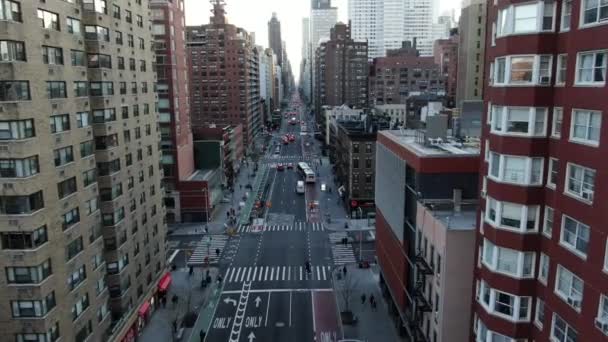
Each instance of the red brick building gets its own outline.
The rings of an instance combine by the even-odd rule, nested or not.
[[[459,38],[457,29],[453,29],[450,34],[450,38],[435,40],[433,49],[434,51],[434,59],[436,64],[439,65],[442,75],[445,79],[445,86],[446,96],[451,100],[452,106],[454,103],[457,89],[458,67],[458,46]]]
[[[405,104],[408,96],[427,92],[439,94],[445,91],[445,80],[438,65],[433,57],[423,57],[419,56],[417,49],[408,41],[402,43],[402,48],[387,51],[387,56],[375,58],[370,66],[369,86],[370,92],[370,103],[374,105],[397,104]]]
[[[444,274],[451,274],[444,257],[437,257],[439,250],[435,254],[433,247],[429,248],[431,252],[427,254],[427,243],[425,238],[423,247],[420,230],[424,228],[425,222],[417,222],[418,205],[450,200],[466,202],[475,201],[478,195],[478,176],[479,144],[461,145],[445,135],[441,143],[429,139],[423,131],[405,130],[403,131],[382,131],[378,133],[376,145],[376,175],[375,179],[376,229],[376,250],[380,271],[380,284],[401,334],[406,335],[414,342],[431,341],[431,323],[429,316],[434,310],[434,293],[428,294],[435,282],[429,279],[436,270],[435,264],[442,268]]]
[[[477,294],[472,327],[478,341],[494,340],[511,341],[608,341],[608,315],[607,198],[608,163],[607,159],[608,121],[603,117],[608,109],[606,79],[608,36],[605,6],[593,1],[570,1],[542,2],[498,1],[488,2],[484,92],[485,111],[483,132],[485,160],[481,163],[482,205],[478,218]]]
[[[246,146],[261,129],[262,121],[259,88],[259,55],[256,49],[254,38],[244,29],[228,23],[224,7],[224,1],[218,0],[213,6],[213,14],[208,25],[192,26],[187,28],[187,44],[190,66],[190,89],[192,95],[190,99],[192,124],[194,128],[216,124],[221,126],[242,124]]]

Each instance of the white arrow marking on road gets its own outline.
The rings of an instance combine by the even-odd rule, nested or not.
[[[227,304],[232,303],[234,307],[235,306],[237,305],[237,301],[234,299],[227,297],[224,299],[224,302]]]
[[[252,342],[256,337],[254,333],[253,334],[253,330],[248,336],[249,342]]]
[[[258,308],[260,304],[260,303],[262,300],[258,295],[254,301],[255,301],[256,308]]]

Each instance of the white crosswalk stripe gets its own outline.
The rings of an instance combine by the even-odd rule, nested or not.
[[[355,263],[356,261],[351,245],[343,245],[339,244],[337,245],[332,245],[332,250],[333,260],[335,265],[342,265],[350,263]]]
[[[224,276],[225,282],[230,283],[241,283],[245,281],[259,282],[294,281],[303,281],[307,280],[326,281],[330,280],[331,270],[331,266],[311,266],[311,274],[307,274],[301,266],[249,266],[245,267],[229,267]]]
[[[338,232],[334,233],[330,233],[329,236],[330,242],[333,244],[341,243],[343,238],[347,238],[348,236],[346,232]]]
[[[302,231],[310,231],[321,232],[326,230],[323,223],[310,223],[298,221],[291,225],[266,225],[263,231],[268,232],[279,232]],[[252,232],[252,226],[248,225],[240,225],[237,229],[237,233],[245,233]]]
[[[208,258],[210,264],[216,264],[219,260],[228,240],[228,236],[222,235],[210,235],[211,239],[209,242],[208,237],[203,237],[200,241],[196,241],[192,245],[192,247],[196,246],[193,252],[188,261],[188,265],[200,265],[204,264],[206,259]],[[216,249],[220,249],[220,253],[219,258],[216,253]]]

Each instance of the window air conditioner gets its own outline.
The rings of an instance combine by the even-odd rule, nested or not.
[[[583,189],[582,193],[582,197],[585,199],[589,201],[593,201],[594,193],[594,191],[592,190],[587,189]]]
[[[608,322],[605,317],[604,319],[603,317],[601,318],[596,318],[595,321],[595,326],[605,334],[608,335]]]
[[[579,309],[581,305],[581,300],[578,296],[576,297],[572,297],[572,296],[567,298],[567,303],[573,307]]]
[[[550,84],[550,80],[551,80],[550,76],[541,76],[540,79],[540,84],[546,85]]]

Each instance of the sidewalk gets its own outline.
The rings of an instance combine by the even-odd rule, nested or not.
[[[388,307],[385,302],[378,284],[379,280],[379,276],[376,265],[372,265],[372,267],[367,269],[361,269],[351,266],[347,268],[347,281],[346,290],[351,290],[350,301],[350,308],[354,315],[357,319],[357,323],[353,325],[343,325],[344,338],[357,339],[368,342],[380,341],[387,342],[405,342],[405,339],[399,338],[391,317],[388,312]],[[341,311],[345,309],[344,281],[334,279],[336,286],[336,293],[338,305]],[[376,310],[372,310],[369,300],[370,294],[375,297],[377,304]],[[361,295],[365,293],[366,299],[364,304],[361,303]]]
[[[201,278],[204,274],[204,269],[196,269],[193,275],[189,276],[188,271],[178,270],[171,272],[172,282],[167,295],[167,300],[166,307],[159,306],[153,313],[138,340],[142,342],[173,341],[173,321],[178,320],[178,326],[180,326],[184,315],[187,311],[188,301],[188,292],[191,291],[190,301],[189,305],[193,311],[198,313],[211,295],[214,286],[208,286],[204,289],[201,289]],[[185,328],[183,332],[182,339],[184,340],[192,334],[193,329]],[[212,279],[216,279],[218,272],[217,268],[210,268],[210,274]],[[179,298],[176,306],[170,301],[174,294]]]

